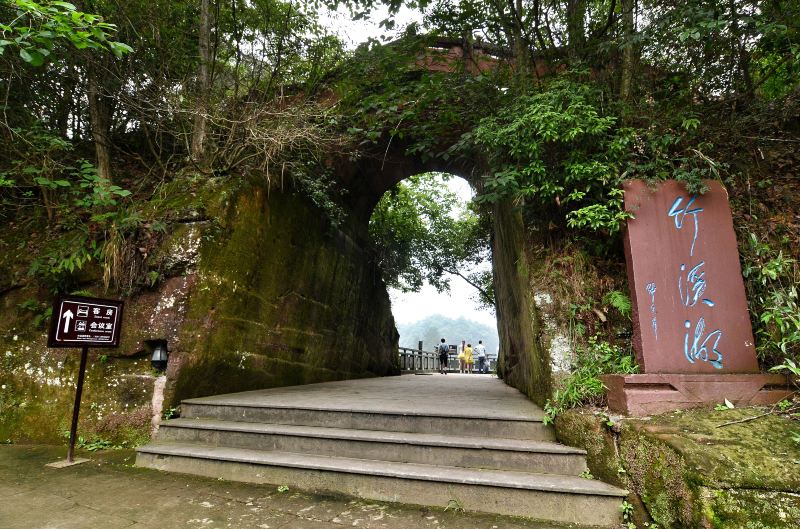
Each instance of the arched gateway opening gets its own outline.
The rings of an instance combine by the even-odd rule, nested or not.
[[[539,342],[540,324],[531,295],[525,253],[527,238],[521,213],[509,201],[497,201],[480,205],[479,212],[486,231],[488,259],[491,263],[491,289],[493,309],[496,316],[499,345],[497,372],[506,382],[520,390],[541,406],[551,394],[551,361]],[[341,176],[351,189],[357,189],[351,199],[357,211],[373,212],[382,197],[401,182],[418,174],[435,173],[458,175],[474,189],[480,189],[481,183],[471,159],[452,162],[424,160],[407,154],[405,145],[390,142],[376,150],[383,152],[380,158],[359,166],[348,176]],[[362,218],[361,223],[367,223],[369,218]]]

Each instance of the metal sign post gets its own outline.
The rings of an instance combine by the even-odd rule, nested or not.
[[[59,468],[88,461],[87,459],[74,459],[74,453],[81,399],[85,375],[89,347],[102,348],[113,348],[118,347],[121,335],[123,301],[73,296],[66,296],[55,299],[48,338],[48,348],[72,348],[81,347],[81,357],[76,390],[67,456],[66,460],[48,464],[48,466]]]
[[[74,449],[77,431],[79,412],[86,366],[88,354],[88,347],[83,347],[82,349],[79,372],[76,388],[76,392],[73,409],[73,415],[71,424],[69,442],[67,456],[67,463],[74,463]]]

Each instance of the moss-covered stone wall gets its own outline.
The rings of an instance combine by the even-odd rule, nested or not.
[[[396,350],[397,337],[388,294],[378,272],[356,238],[360,235],[355,227],[340,229],[331,227],[324,215],[295,194],[275,192],[255,183],[247,183],[232,196],[220,217],[205,227],[193,287],[179,344],[173,351],[174,370],[169,378],[172,402],[189,397],[244,390],[395,373],[397,369]]]
[[[73,350],[47,350],[46,335],[12,335],[5,339],[0,360],[0,442],[54,442],[63,440],[69,431],[80,352]],[[148,439],[153,419],[152,399],[158,375],[149,369],[149,362],[144,358],[112,359],[99,350],[91,353],[87,369],[78,433],[88,443],[101,439],[116,445],[133,446]]]
[[[588,466],[593,476],[630,490],[628,502],[637,509],[631,515],[631,522],[666,529],[793,529],[800,526],[800,450],[792,439],[797,422],[788,418],[772,415],[750,421],[720,426],[761,414],[765,410],[744,408],[721,411],[699,409],[644,419],[611,418],[592,409],[576,409],[562,413],[556,420],[557,437],[561,442],[586,449]]]
[[[264,179],[174,181],[141,208],[147,222],[161,221],[167,227],[153,249],[146,249],[147,269],[159,273],[154,286],[125,299],[122,341],[119,349],[90,351],[79,432],[88,441],[102,439],[116,443],[136,444],[149,436],[153,422],[184,398],[261,388],[397,373],[397,337],[387,290],[364,245],[365,228],[356,223],[336,228],[307,200],[288,191],[269,189]],[[0,342],[0,441],[60,442],[69,425],[80,351],[47,349],[44,320],[36,320],[51,303],[50,292],[25,274],[33,254],[19,251],[0,255]],[[81,293],[104,297],[119,297],[114,291],[104,292],[99,263],[89,263],[82,272]],[[150,340],[166,340],[171,354],[166,376],[150,368]],[[14,249],[35,235],[11,228],[3,232],[0,245]]]
[[[529,266],[526,250],[526,235],[522,216],[507,201],[495,204],[493,213],[494,233],[492,245],[494,286],[500,345],[498,372],[506,382],[523,392],[539,405],[543,405],[550,395],[552,385],[549,354],[541,345],[540,319],[529,284]]]

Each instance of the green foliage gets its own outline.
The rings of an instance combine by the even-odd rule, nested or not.
[[[800,357],[800,304],[797,285],[800,284],[800,267],[795,259],[788,258],[782,250],[776,249],[761,241],[754,233],[749,233],[742,273],[748,280],[750,309],[754,319],[754,328],[757,340],[757,351],[761,359],[769,364],[773,364],[785,357],[797,361]]]
[[[655,63],[672,72],[681,72],[691,77],[694,91],[704,94],[732,94],[738,91],[751,94],[757,86],[772,78],[780,78],[770,59],[777,54],[788,64],[798,41],[797,24],[798,6],[791,2],[768,3],[756,1],[737,0],[730,2],[704,2],[692,1],[675,4],[653,3],[648,6],[650,22],[642,33],[643,53],[652,56]],[[796,78],[787,85],[796,83]]]
[[[608,190],[606,201],[589,205],[567,213],[567,226],[571,228],[583,229],[587,228],[594,231],[606,230],[611,233],[618,232],[626,220],[634,216],[629,213],[624,211],[623,205],[623,193],[620,188]],[[581,198],[585,195],[580,195]]]
[[[91,261],[99,262],[103,256],[105,245],[105,235],[116,227],[125,225],[132,220],[124,210],[117,210],[119,199],[130,196],[130,192],[99,176],[94,166],[85,160],[79,160],[79,167],[61,166],[58,173],[27,166],[29,171],[22,170],[22,174],[33,174],[32,185],[16,185],[13,191],[22,195],[35,197],[32,187],[37,186],[50,219],[64,231],[51,238],[31,262],[27,275],[40,279],[45,285],[56,291],[70,290],[76,273]]]
[[[92,452],[106,450],[117,450],[126,448],[127,443],[125,442],[118,444],[104,438],[96,436],[89,438],[78,435],[75,441],[75,447]],[[62,432],[63,438],[68,441],[70,436],[70,431],[66,430]]]
[[[20,309],[30,312],[33,317],[33,326],[36,328],[41,328],[49,319],[52,314],[52,306],[46,303],[41,302],[35,299],[28,299],[18,305]]]
[[[422,174],[403,182],[384,195],[373,212],[369,227],[378,262],[388,285],[404,291],[417,291],[427,282],[441,291],[449,289],[450,274],[459,275],[470,281],[461,271],[467,266],[483,262],[488,252],[488,238],[486,229],[475,212],[461,204],[458,197],[446,187],[437,174]]]
[[[311,200],[327,217],[333,226],[339,226],[344,222],[346,215],[342,202],[338,184],[329,170],[323,170],[312,164],[296,163],[292,169],[292,177],[297,189]]]
[[[123,189],[119,186],[112,184],[109,180],[99,176],[94,165],[85,160],[80,160],[80,166],[72,173],[77,181],[79,187],[85,194],[76,196],[74,203],[76,207],[89,209],[104,208],[118,205],[117,199],[131,195],[131,192]],[[70,187],[72,184],[68,181],[60,181],[59,187]]]
[[[628,521],[632,516],[634,512],[634,506],[625,500],[624,500],[620,506],[620,511],[622,514],[623,520]]]
[[[735,408],[735,406],[732,402],[727,399],[724,399],[724,402],[720,404],[717,404],[714,408],[715,411],[724,411]]]
[[[46,1],[39,3],[29,0],[9,0],[7,5],[0,7],[0,47],[0,55],[4,54],[6,48],[17,48],[21,59],[32,66],[41,66],[57,45],[63,42],[71,44],[76,49],[93,49],[110,51],[119,57],[132,51],[131,47],[121,42],[110,40],[109,36],[116,31],[116,25],[105,22],[101,16],[80,11],[71,3],[60,1]]]
[[[60,237],[54,240],[33,259],[28,270],[28,275],[38,279],[53,291],[57,292],[69,290],[74,284],[74,273],[81,270],[87,263],[98,260],[100,256],[100,249],[86,231],[78,229],[69,236]]]
[[[785,371],[797,378],[800,379],[800,367],[792,359],[786,358],[783,364],[778,365],[771,368],[770,371],[778,372]]]
[[[486,149],[490,162],[497,170],[486,177],[484,199],[492,201],[508,197],[549,204],[559,196],[566,202],[577,199],[575,193],[585,193],[584,188],[601,187],[615,179],[615,172],[606,159],[596,156],[597,150],[585,146],[606,142],[616,121],[616,117],[601,115],[595,103],[600,94],[590,85],[578,84],[562,78],[551,82],[539,93],[518,98],[508,107],[501,109],[496,116],[485,118],[476,129],[473,136],[475,144]]]
[[[343,70],[341,79],[336,86],[342,96],[341,107],[348,133],[359,148],[366,152],[378,146],[384,156],[387,144],[402,146],[405,153],[426,161],[435,160],[446,164],[459,160],[475,161],[463,140],[461,135],[470,131],[481,117],[488,115],[506,97],[501,88],[504,76],[502,71],[486,72],[476,76],[460,75],[459,64],[454,65],[456,74],[420,71],[416,61],[433,39],[414,35],[410,32],[391,46],[361,46]]]
[[[628,295],[618,290],[612,290],[603,297],[603,303],[610,305],[613,307],[625,317],[630,318],[632,313],[632,303]]]
[[[800,447],[800,431],[795,431],[791,433],[791,438],[794,443]]]
[[[602,92],[592,85],[573,81],[564,75],[542,86],[541,92],[518,97],[495,115],[482,120],[473,132],[465,136],[486,154],[491,170],[484,178],[482,193],[478,200],[492,202],[508,198],[535,211],[566,215],[569,227],[616,232],[629,215],[622,210],[620,162],[625,152],[630,133],[617,127],[618,117],[602,112]]]
[[[691,193],[702,194],[707,190],[704,179],[721,179],[728,166],[710,158],[705,152],[714,146],[706,142],[697,142],[697,128],[699,121],[691,115],[679,114],[680,123],[658,120],[660,126],[653,125],[649,128],[641,128],[631,132],[631,150],[627,155],[625,171],[628,176],[654,182],[671,179],[683,182]]]
[[[560,388],[555,391],[552,398],[547,401],[544,406],[545,416],[544,422],[550,424],[560,412],[581,405],[599,405],[604,397],[605,387],[600,379],[600,375],[613,373],[628,374],[636,373],[639,369],[632,356],[619,347],[600,340],[595,336],[589,338],[587,347],[576,351],[571,373],[567,377]]]
[[[457,513],[461,513],[466,512],[463,503],[456,497],[452,497],[454,498],[449,499],[447,504],[444,510],[446,512],[449,510]]]

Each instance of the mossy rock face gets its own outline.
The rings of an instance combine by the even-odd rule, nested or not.
[[[24,339],[18,335],[7,336],[0,358],[0,441],[49,443],[63,441],[64,432],[69,430],[80,356],[79,350],[67,349],[52,350],[46,347],[46,335],[41,334],[31,339]],[[104,351],[92,351],[89,355],[80,414],[79,435],[88,440],[103,439],[119,445],[134,446],[149,437],[152,419],[151,404],[155,379],[146,360],[106,357]]]
[[[565,411],[559,414],[555,421],[556,437],[561,443],[586,450],[587,467],[594,478],[630,491],[626,499],[635,509],[631,520],[640,527],[652,521],[639,495],[635,492],[619,454],[615,430],[619,423],[614,423],[613,429],[607,424],[609,417],[598,410],[590,408],[580,408]]]
[[[673,413],[655,417],[648,421],[632,420],[625,423],[620,440],[620,453],[632,487],[640,496],[653,520],[663,527],[690,528],[784,528],[797,527],[800,487],[800,451],[791,439],[790,432],[797,430],[797,422],[775,415],[721,427],[725,423],[744,419],[764,413],[763,409],[745,408],[721,411],[701,409]]]
[[[749,408],[720,411],[701,409],[673,413],[646,419],[617,418],[613,430],[605,425],[605,416],[597,410],[588,408],[565,411],[557,417],[555,425],[558,440],[563,443],[585,449],[589,470],[596,477],[626,489],[631,493],[628,500],[636,509],[632,520],[641,528],[646,523],[664,529],[795,529],[800,527],[800,451],[789,435],[799,429],[797,422],[780,416],[770,416],[727,426],[719,425],[763,414],[765,409]]]
[[[509,315],[498,319],[498,331],[502,353],[498,366],[498,374],[510,385],[524,393],[542,407],[552,394],[551,361],[548,350],[542,345],[540,316],[535,304],[530,287],[529,258],[526,254],[526,234],[522,215],[507,201],[495,203],[493,214],[494,234],[492,245],[492,259],[496,308],[499,315]]]
[[[603,425],[603,421],[591,409],[573,409],[560,413],[557,417],[555,423],[556,435],[559,442],[586,450],[587,454],[587,466],[592,475],[598,479],[622,487],[628,486],[621,477],[620,471],[621,467],[614,444],[614,438],[608,428]]]
[[[766,410],[755,408],[745,408],[721,411],[705,410],[693,410],[659,416],[647,423],[642,423],[641,427],[650,437],[658,439],[681,454],[693,481],[705,486],[723,489],[735,488],[780,491],[800,488],[800,450],[791,438],[791,432],[800,430],[800,424],[776,415],[772,415],[742,423],[719,427],[724,423],[740,420],[759,415]]]
[[[743,489],[718,489],[702,488],[701,493],[706,505],[705,512],[708,520],[713,528],[772,529],[783,529],[800,527],[800,493],[781,492]]]
[[[229,208],[219,217],[216,229],[202,238],[199,262],[180,342],[180,367],[172,378],[173,401],[202,395],[392,373],[397,371],[396,335],[387,290],[363,249],[354,242],[357,227],[349,227],[350,232],[332,228],[320,212],[298,197],[271,191],[256,182],[244,186],[231,198]]]
[[[155,286],[126,299],[120,348],[90,352],[79,432],[83,437],[133,443],[149,437],[151,418],[161,410],[151,410],[156,375],[150,366],[148,340],[166,340],[170,351],[165,404],[169,409],[183,398],[255,389],[398,373],[397,338],[388,293],[370,256],[362,247],[367,228],[354,221],[338,230],[304,198],[272,189],[257,177],[246,179],[191,181],[177,180],[164,187],[148,204],[141,205],[141,216],[151,223],[164,222],[159,246],[148,256],[148,266],[161,278]],[[22,302],[32,298],[44,312],[52,300],[33,283],[0,293],[0,337],[5,347],[0,349],[0,441],[59,442],[69,425],[79,351],[47,349],[43,328],[33,326],[34,311],[20,308]],[[1,257],[1,270],[26,270],[29,263]],[[98,297],[112,297],[97,280],[81,286]],[[6,233],[2,247],[16,247],[25,236]]]
[[[690,528],[699,527],[700,515],[696,510],[699,503],[694,484],[690,480],[686,473],[686,466],[681,454],[656,437],[650,436],[646,430],[640,429],[638,425],[628,423],[622,429],[620,439],[620,458],[625,469],[629,488],[638,495],[653,520],[661,526],[667,528]]]

